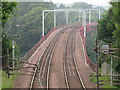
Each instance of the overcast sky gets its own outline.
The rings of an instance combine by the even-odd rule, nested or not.
[[[69,4],[76,2],[85,2],[89,4],[102,6],[106,6],[107,5],[108,7],[109,3],[108,2],[112,1],[110,0],[50,0],[54,2],[54,3],[58,3]]]

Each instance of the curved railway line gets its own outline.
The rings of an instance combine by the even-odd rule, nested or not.
[[[54,88],[58,88],[75,89],[82,89],[86,90],[89,87],[95,87],[89,79],[89,75],[91,74],[91,71],[89,67],[84,65],[86,64],[83,62],[85,61],[84,54],[84,50],[82,50],[83,47],[81,43],[83,43],[83,41],[79,39],[83,39],[81,38],[79,38],[80,30],[81,24],[74,24],[70,25],[67,25],[59,28],[55,31],[53,32],[51,36],[46,39],[42,44],[38,46],[38,48],[28,61],[31,64],[27,64],[26,67],[21,67],[23,68],[22,70],[26,69],[25,70],[25,72],[22,72],[18,78],[17,76],[17,80],[15,84],[15,88],[23,87],[24,88],[28,88],[31,90],[35,88],[47,88],[45,89]],[[34,67],[30,65],[36,65]],[[26,75],[24,76],[21,75]]]
[[[38,67],[35,68],[34,72],[30,85],[30,90],[32,90],[34,88],[49,88],[49,77],[50,73],[51,61],[53,57],[54,53],[54,51],[61,36],[64,31],[69,29],[69,34],[67,39],[66,40],[65,48],[64,50],[63,61],[64,59],[63,65],[64,75],[66,84],[66,88],[70,89],[71,88],[81,88],[85,90],[85,87],[80,75],[77,65],[76,60],[76,58],[74,54],[75,48],[75,35],[77,31],[77,29],[75,26],[73,30],[73,27],[69,27],[65,28],[58,32],[55,36],[47,46],[45,50],[43,52],[37,63]]]
[[[38,68],[36,67],[34,71],[34,72],[30,85],[30,90],[33,88],[49,88],[49,78],[50,70],[51,62],[54,52],[56,46],[62,34],[66,29],[67,31],[67,28],[70,28],[68,27],[66,28],[65,28],[57,33],[50,43],[48,45],[44,51],[43,52],[37,64],[39,67]]]
[[[71,30],[68,37],[66,41],[66,43],[64,51],[64,58],[63,56],[64,61],[63,66],[64,64],[64,73],[66,84],[66,86],[68,89],[73,88],[81,88],[85,90],[85,86],[82,80],[77,66],[76,59],[75,54],[74,56],[75,46],[75,35],[77,31],[76,27],[75,29]]]
[[[49,78],[50,70],[51,62],[54,52],[56,46],[63,32],[69,28],[71,27],[66,27],[68,28],[65,28],[57,33],[50,43],[48,45],[42,54],[38,62],[37,63],[38,67],[35,68],[34,72],[30,85],[30,90],[33,88],[49,88]],[[84,88],[85,90],[85,87],[80,76],[77,66],[75,59],[74,51],[75,49],[75,39],[74,41],[75,37],[75,34],[77,29],[76,28],[72,30],[72,28],[70,31],[67,39],[66,42],[64,53],[64,72],[66,84],[66,88]],[[77,84],[74,83],[78,82],[77,83]]]

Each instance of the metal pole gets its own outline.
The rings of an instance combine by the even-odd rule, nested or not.
[[[15,49],[14,51],[15,47],[14,42],[14,38],[13,36],[12,43],[12,57],[13,61],[12,64],[14,69],[15,65],[14,58],[15,54]],[[16,25],[15,27],[16,20],[16,18],[14,23],[13,21],[13,33],[15,36]]]
[[[84,26],[84,13],[85,11],[83,9],[82,14],[82,26]]]
[[[99,20],[101,17],[100,16],[101,14],[100,9],[98,10],[99,12]]]
[[[54,27],[56,27],[56,11],[54,11]]]
[[[111,87],[112,85],[112,73],[113,71],[112,70],[113,60],[111,56]]]
[[[84,9],[84,37],[86,37],[86,11]]]
[[[12,40],[12,52],[13,64],[13,69],[15,66],[14,57],[15,53],[15,49],[14,40]]]
[[[9,70],[9,49],[7,47],[7,63],[6,72],[8,76],[8,79],[10,77]]]
[[[6,65],[8,68],[9,64],[9,49],[7,47],[7,65]]]
[[[66,25],[68,22],[68,10],[66,13]]]
[[[84,19],[83,19],[84,20],[83,23],[84,23],[84,45],[86,49],[86,10],[84,10]],[[87,65],[87,59],[85,58],[85,64]],[[85,56],[85,57],[87,57]]]
[[[79,23],[81,20],[81,14],[80,16],[81,12],[80,10],[79,13]]]
[[[91,10],[89,10],[89,25],[91,22]]]
[[[44,23],[44,9],[42,12],[42,37],[44,37],[44,26],[45,28]]]
[[[97,73],[96,71],[97,77],[97,89],[99,90],[99,65],[98,52],[98,42],[96,38],[96,56],[97,68]]]

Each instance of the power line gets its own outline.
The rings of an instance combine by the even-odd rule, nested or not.
[[[28,62],[22,61],[21,61],[18,59],[9,58],[9,60],[18,61],[16,62],[25,63],[30,65],[34,65],[37,66],[37,64],[33,64]],[[4,58],[5,59],[7,57],[0,56],[0,58]]]
[[[120,59],[120,57],[107,53],[101,51],[97,51],[99,52],[109,56],[111,56],[115,58]]]

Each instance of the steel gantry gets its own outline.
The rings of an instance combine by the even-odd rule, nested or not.
[[[42,13],[42,37],[44,37],[45,21],[45,18],[48,14],[49,16],[49,13],[53,12],[54,14],[54,27],[56,27],[56,14],[59,12],[66,12],[66,24],[69,23],[69,12],[78,12],[79,14],[79,20],[77,21],[82,22],[82,26],[84,26],[84,36],[86,36],[86,21],[87,15],[86,15],[88,11],[89,13],[89,25],[92,21],[91,18],[92,20],[91,15],[91,11],[98,11],[98,19],[100,19],[100,9],[55,9],[53,10],[43,10]],[[44,13],[47,12],[47,14]],[[81,19],[82,16],[82,21]],[[81,13],[82,13],[82,14],[81,15]]]

